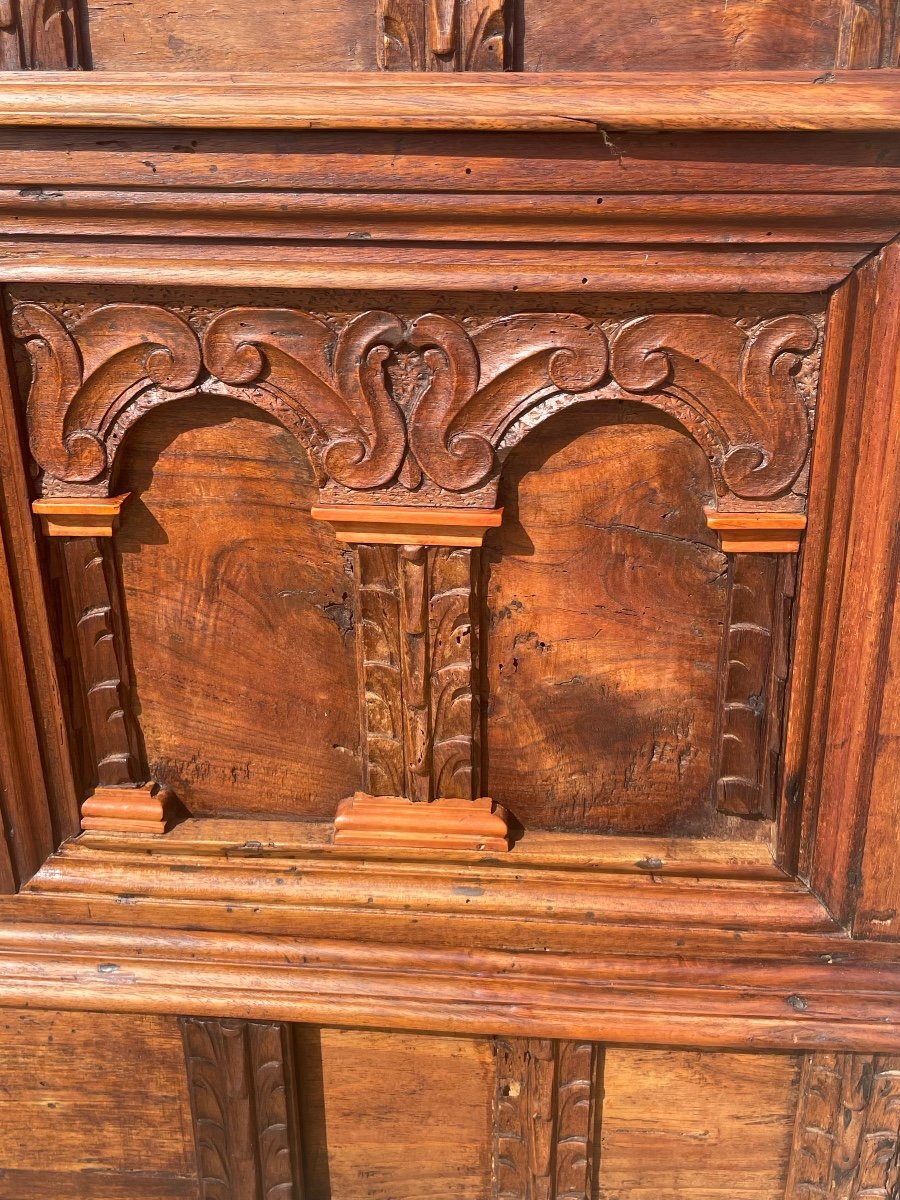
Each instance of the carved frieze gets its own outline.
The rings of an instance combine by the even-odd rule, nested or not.
[[[337,328],[315,316],[286,308],[232,308],[215,315],[200,335],[173,311],[151,304],[109,304],[88,311],[68,327],[44,305],[22,302],[13,310],[13,330],[28,348],[34,373],[27,411],[32,452],[43,472],[45,493],[105,493],[115,454],[125,432],[145,410],[198,391],[235,395],[272,413],[308,448],[328,501],[346,503],[379,489],[390,503],[493,507],[502,458],[536,423],[569,405],[596,398],[639,400],[671,414],[706,450],[721,508],[801,511],[810,444],[810,414],[796,373],[818,344],[817,326],[805,316],[785,315],[746,325],[727,316],[695,313],[650,315],[613,324],[570,313],[519,313],[469,328],[452,316],[430,313],[411,319],[377,309],[363,312]]]

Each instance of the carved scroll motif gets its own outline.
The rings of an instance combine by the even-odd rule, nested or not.
[[[494,1110],[493,1200],[590,1200],[592,1193],[593,1166],[596,1153],[597,1107],[599,1096],[600,1052],[594,1043],[523,1039],[495,1043],[497,1071]]]
[[[80,66],[80,40],[78,34],[78,13],[76,0],[0,0],[0,68],[7,70],[58,70],[73,69]]]
[[[782,316],[746,328],[730,318],[705,314],[659,314],[630,320],[608,334],[587,317],[570,313],[526,313],[499,318],[471,331],[449,315],[426,314],[409,321],[385,311],[363,312],[337,330],[313,315],[288,309],[234,308],[215,315],[203,334],[203,375],[197,335],[178,315],[155,305],[105,305],[85,315],[69,329],[45,307],[27,302],[14,309],[14,328],[31,355],[34,377],[28,407],[32,451],[45,473],[45,491],[103,491],[117,448],[130,425],[153,406],[198,390],[237,396],[275,415],[309,451],[330,500],[345,503],[361,490],[390,489],[391,502],[443,505],[493,506],[502,457],[539,421],[581,400],[634,398],[668,412],[695,437],[709,458],[719,498],[737,497],[744,508],[777,499],[779,508],[803,511],[802,478],[810,453],[809,415],[797,377],[800,364],[817,343],[817,327],[804,316]]]
[[[893,1200],[900,1194],[900,1056],[813,1052],[805,1055],[785,1199],[790,1200]]]
[[[611,373],[622,388],[638,394],[653,394],[656,405],[670,412],[693,433],[706,449],[724,488],[740,498],[754,499],[776,497],[788,491],[808,459],[810,436],[808,411],[792,383],[802,357],[814,348],[818,339],[816,327],[806,317],[786,316],[762,322],[749,333],[722,317],[700,314],[644,316],[626,324],[611,341]]]
[[[181,1022],[190,1095],[202,1200],[302,1200],[303,1192],[290,1027],[284,1024],[183,1018]]]
[[[366,790],[370,795],[403,796],[423,802],[442,798],[471,799],[478,795],[478,706],[474,675],[477,663],[472,549],[416,546],[358,546],[357,551],[359,617],[357,622],[363,717],[366,733]]]
[[[446,72],[467,71],[498,71],[512,67],[513,7],[504,0],[377,0],[377,60],[381,70]]]
[[[723,688],[716,804],[720,811],[747,817],[771,817],[774,813],[777,767],[779,759],[784,696],[788,670],[788,647],[795,564],[791,556],[737,553],[732,560],[727,623],[724,644]]]

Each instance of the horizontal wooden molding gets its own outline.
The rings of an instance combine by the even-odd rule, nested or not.
[[[338,542],[368,544],[453,546],[474,548],[481,546],[487,530],[501,525],[504,509],[488,509],[432,508],[405,506],[380,506],[333,505],[312,507],[311,516],[333,525]]]
[[[125,493],[114,497],[42,498],[33,502],[32,509],[40,518],[43,531],[49,537],[110,537],[115,532],[122,508],[131,493]]]
[[[352,129],[429,129],[597,132],[608,130],[750,130],[883,131],[900,129],[899,79],[892,73],[880,71],[738,73],[740,72],[544,74],[449,73],[229,74],[227,88],[219,74],[66,73],[44,72],[34,80],[15,72],[0,72],[0,126]]]
[[[769,512],[765,513],[731,512],[720,512],[706,507],[705,512],[708,527],[720,533],[721,547],[724,552],[749,553],[798,553],[801,537],[807,523],[806,515],[799,513]]]
[[[402,797],[378,797],[357,793],[340,803],[335,820],[335,843],[339,845],[432,849],[447,849],[504,852],[509,849],[506,810],[489,799],[438,799],[428,803],[417,803]]]

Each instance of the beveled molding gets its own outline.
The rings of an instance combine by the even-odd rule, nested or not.
[[[0,125],[108,128],[138,127],[278,129],[479,130],[579,132],[607,130],[862,131],[900,129],[897,81],[892,71],[839,70],[831,71],[710,72],[534,73],[296,73],[244,74],[229,72],[227,89],[218,73],[43,73],[33,81],[16,72],[0,72]]]

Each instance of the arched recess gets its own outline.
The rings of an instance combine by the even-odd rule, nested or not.
[[[318,489],[308,457],[295,438],[270,415],[234,397],[200,393],[161,405],[131,424],[116,460],[114,489],[131,493],[114,540],[132,670],[132,698],[151,778],[173,790],[194,815],[267,814],[325,821],[331,817],[336,801],[359,786],[360,770],[350,569],[328,529],[308,515]]]
[[[500,501],[506,511],[503,526],[489,534],[485,546],[483,685],[487,699],[484,731],[486,790],[526,827],[603,833],[767,837],[767,823],[749,824],[715,811],[723,646],[729,600],[729,562],[705,522],[703,508],[714,499],[713,473],[702,449],[671,416],[635,401],[603,398],[582,402],[541,422],[509,453],[501,480]]]

